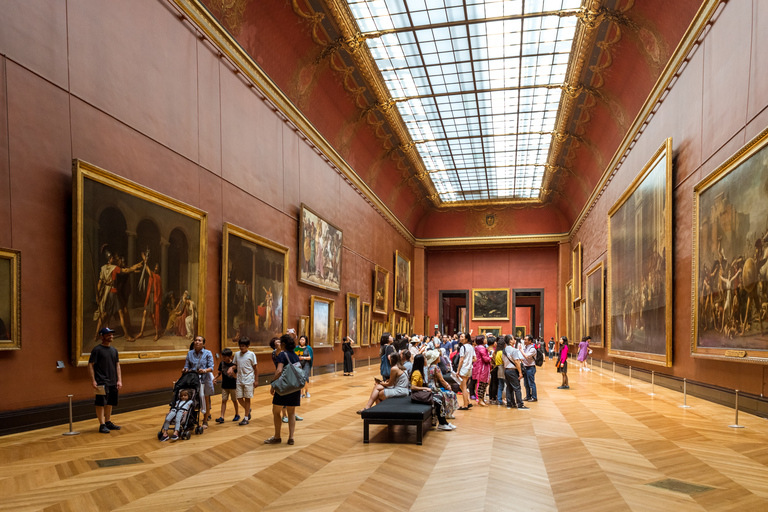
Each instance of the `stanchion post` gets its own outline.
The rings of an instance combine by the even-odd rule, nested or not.
[[[333,371],[334,377],[338,377],[337,373],[338,371],[337,362],[338,361],[334,360],[334,373]]]
[[[629,382],[628,387],[632,388],[632,368],[633,367],[629,366]]]
[[[684,378],[683,392],[684,396],[684,404],[679,407],[683,408],[688,408],[692,407],[687,405],[687,380],[688,379]]]
[[[79,431],[73,431],[73,420],[72,401],[73,395],[67,395],[69,400],[69,431],[63,433],[63,435],[70,436],[79,435]]]
[[[352,360],[353,358],[353,374],[357,373],[356,372],[356,358],[353,357]]]
[[[744,426],[740,425],[739,424],[738,416],[739,412],[739,390],[735,390],[735,421],[733,425],[729,425],[730,428],[745,428]]]
[[[650,395],[651,396],[655,396],[655,373],[656,372],[652,371],[652,376],[651,381],[652,389]]]
[[[615,373],[616,369],[615,364],[615,360],[613,363],[613,375],[612,380],[615,381]]]

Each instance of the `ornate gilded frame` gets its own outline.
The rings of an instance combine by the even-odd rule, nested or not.
[[[481,334],[491,334],[497,338],[501,334],[502,326],[479,326],[477,331]]]
[[[0,340],[0,350],[21,350],[21,253],[19,250],[0,248],[0,261],[7,261],[8,269],[8,275],[0,275],[0,277],[7,282],[8,318],[6,318],[8,323],[5,327],[9,338]]]
[[[672,137],[665,140],[625,191],[607,213],[607,239],[608,243],[607,266],[606,318],[607,322],[606,335],[608,354],[611,356],[640,361],[662,366],[672,367],[673,313],[673,245],[672,241],[673,197],[672,162]],[[665,279],[665,354],[614,349],[612,335],[612,311],[613,279],[612,275],[616,268],[613,256],[611,229],[611,222],[612,218],[632,196],[644,181],[663,161],[665,170],[664,244],[664,248],[666,256]]]
[[[334,343],[341,343],[344,336],[343,328],[344,324],[344,318],[335,318],[334,329]]]
[[[297,277],[299,282],[323,289],[335,292],[340,292],[341,278],[343,264],[342,256],[343,250],[343,231],[335,225],[324,218],[303,203],[302,202],[299,212],[300,218],[299,225],[298,244]],[[338,268],[336,273],[338,278],[338,283],[334,286],[328,285],[314,281],[308,277],[303,275],[302,262],[305,258],[305,210],[318,219],[337,231],[341,236],[339,251]]]
[[[378,265],[376,265],[374,271],[374,286],[372,302],[373,306],[373,312],[379,314],[387,314],[388,310],[389,277],[389,271]],[[383,295],[382,299],[377,301],[377,294],[381,288],[383,291]],[[377,302],[381,303],[383,299],[383,308],[377,307]],[[383,281],[383,286],[381,286],[381,281]]]
[[[361,328],[360,333],[361,339],[359,342],[361,346],[369,346],[371,339],[371,304],[366,302],[361,302]]]
[[[509,298],[510,298],[509,288],[489,288],[487,289],[472,289],[471,302],[471,315],[473,321],[502,321],[509,320],[510,302]],[[506,298],[506,307],[503,316],[478,316],[476,309],[476,294],[481,294],[488,292],[505,292]]]
[[[282,312],[282,327],[272,335],[277,336],[286,331],[288,326],[289,268],[289,248],[233,224],[225,222],[223,226],[222,260],[221,271],[221,348],[227,347],[237,349],[237,342],[230,338],[227,332],[229,320],[228,316],[230,304],[228,300],[229,296],[229,277],[230,235],[237,237],[247,242],[281,254],[283,258],[283,278],[282,295],[283,299]],[[272,349],[267,345],[254,345],[254,340],[251,340],[250,350],[257,353],[269,353]]]
[[[298,329],[297,332],[299,337],[303,335],[309,336],[310,317],[303,315],[299,317]]]
[[[395,264],[394,297],[393,304],[394,310],[402,313],[409,314],[411,307],[411,293],[410,289],[411,281],[411,261],[396,249],[395,254]],[[404,307],[399,307],[398,300],[398,296],[400,292],[400,287],[401,281],[404,281],[403,289],[406,296],[405,305]],[[400,268],[401,264],[402,263],[406,270],[406,275],[402,276]]]
[[[700,315],[698,306],[701,299],[700,272],[699,266],[701,262],[702,238],[700,221],[702,220],[702,196],[732,174],[736,176],[741,171],[748,172],[748,168],[742,167],[764,150],[767,154],[763,156],[763,166],[756,162],[757,172],[765,176],[765,163],[768,158],[768,132],[766,128],[694,187],[693,194],[693,235],[692,270],[691,355],[696,358],[721,360],[760,364],[768,364],[768,350],[759,350],[745,345],[734,347],[705,347],[699,346]],[[750,280],[746,277],[749,260],[755,263],[755,254],[750,259],[747,252],[740,277],[742,289],[746,290]],[[764,201],[752,201],[764,207],[762,219],[768,218],[768,203]],[[732,198],[733,194],[728,194],[726,201],[738,204],[742,202]],[[765,334],[760,334],[764,339],[768,334],[768,320],[763,325]],[[744,183],[750,176],[739,175],[738,179]],[[758,266],[754,279],[760,281],[760,270]],[[762,314],[759,303],[757,309],[758,315]],[[742,339],[737,332],[735,338]],[[760,226],[756,229],[765,229],[765,226]],[[762,280],[764,287],[768,281]],[[734,208],[736,216],[740,213]],[[753,313],[751,307],[747,314]],[[760,237],[765,232],[758,232]],[[758,285],[755,282],[755,293]]]
[[[354,306],[355,310],[356,336],[352,337],[356,346],[361,344],[362,331],[361,326],[361,315],[360,296],[349,292],[346,295],[346,334],[349,338],[351,335],[350,327],[352,323],[350,320],[350,307]]]
[[[73,313],[72,332],[72,362],[77,366],[84,366],[88,365],[89,353],[83,353],[84,327],[84,295],[85,285],[84,268],[86,259],[85,250],[85,192],[86,180],[105,186],[127,195],[189,218],[198,226],[197,233],[199,240],[198,247],[189,246],[190,253],[196,249],[198,259],[197,286],[195,295],[198,315],[197,333],[205,335],[205,293],[207,250],[207,213],[199,209],[81,160],[75,159],[72,164],[73,172],[73,227],[72,294]],[[177,349],[143,350],[131,350],[121,349],[120,358],[122,364],[174,360],[184,360],[189,349],[187,345]]]
[[[586,273],[586,294],[585,298],[586,302],[585,309],[586,327],[585,334],[594,337],[595,333],[591,324],[590,313],[593,305],[592,302],[594,281],[599,279],[599,316],[600,324],[597,330],[600,337],[599,341],[593,341],[589,346],[601,347],[605,347],[605,312],[604,308],[605,300],[605,279],[603,262],[601,261]]]
[[[574,338],[573,325],[573,303],[572,298],[573,294],[572,289],[572,280],[569,280],[566,284],[565,292],[566,298],[565,308],[566,316],[565,335],[570,341]]]
[[[572,266],[573,300],[574,302],[579,301],[582,297],[582,246],[580,242],[572,249]]]
[[[321,296],[312,295],[310,298],[310,321],[309,325],[310,335],[310,342],[313,348],[328,347],[332,347],[335,340],[335,301]],[[326,341],[317,341],[317,331],[318,325],[317,321],[321,320],[318,316],[315,308],[316,304],[328,304],[328,309],[327,318],[325,318],[326,324]]]

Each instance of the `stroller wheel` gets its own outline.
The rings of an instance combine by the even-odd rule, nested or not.
[[[158,440],[161,440],[163,436],[163,434],[162,429],[160,432],[159,430],[157,436]]]
[[[189,440],[191,437],[191,431],[185,431],[182,437],[185,440]]]

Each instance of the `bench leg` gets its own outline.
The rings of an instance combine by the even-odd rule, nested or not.
[[[417,445],[422,445],[423,435],[423,423],[419,422],[417,426]]]
[[[363,440],[364,444],[369,444],[369,424],[367,420],[364,420],[364,425]]]

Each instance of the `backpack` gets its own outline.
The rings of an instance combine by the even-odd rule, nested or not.
[[[540,367],[543,366],[545,355],[543,346],[540,345],[537,349],[536,351],[535,358],[535,365]]]
[[[461,350],[457,350],[456,354],[454,356],[451,361],[451,363],[454,372],[458,372],[458,365],[461,358],[460,351]]]

